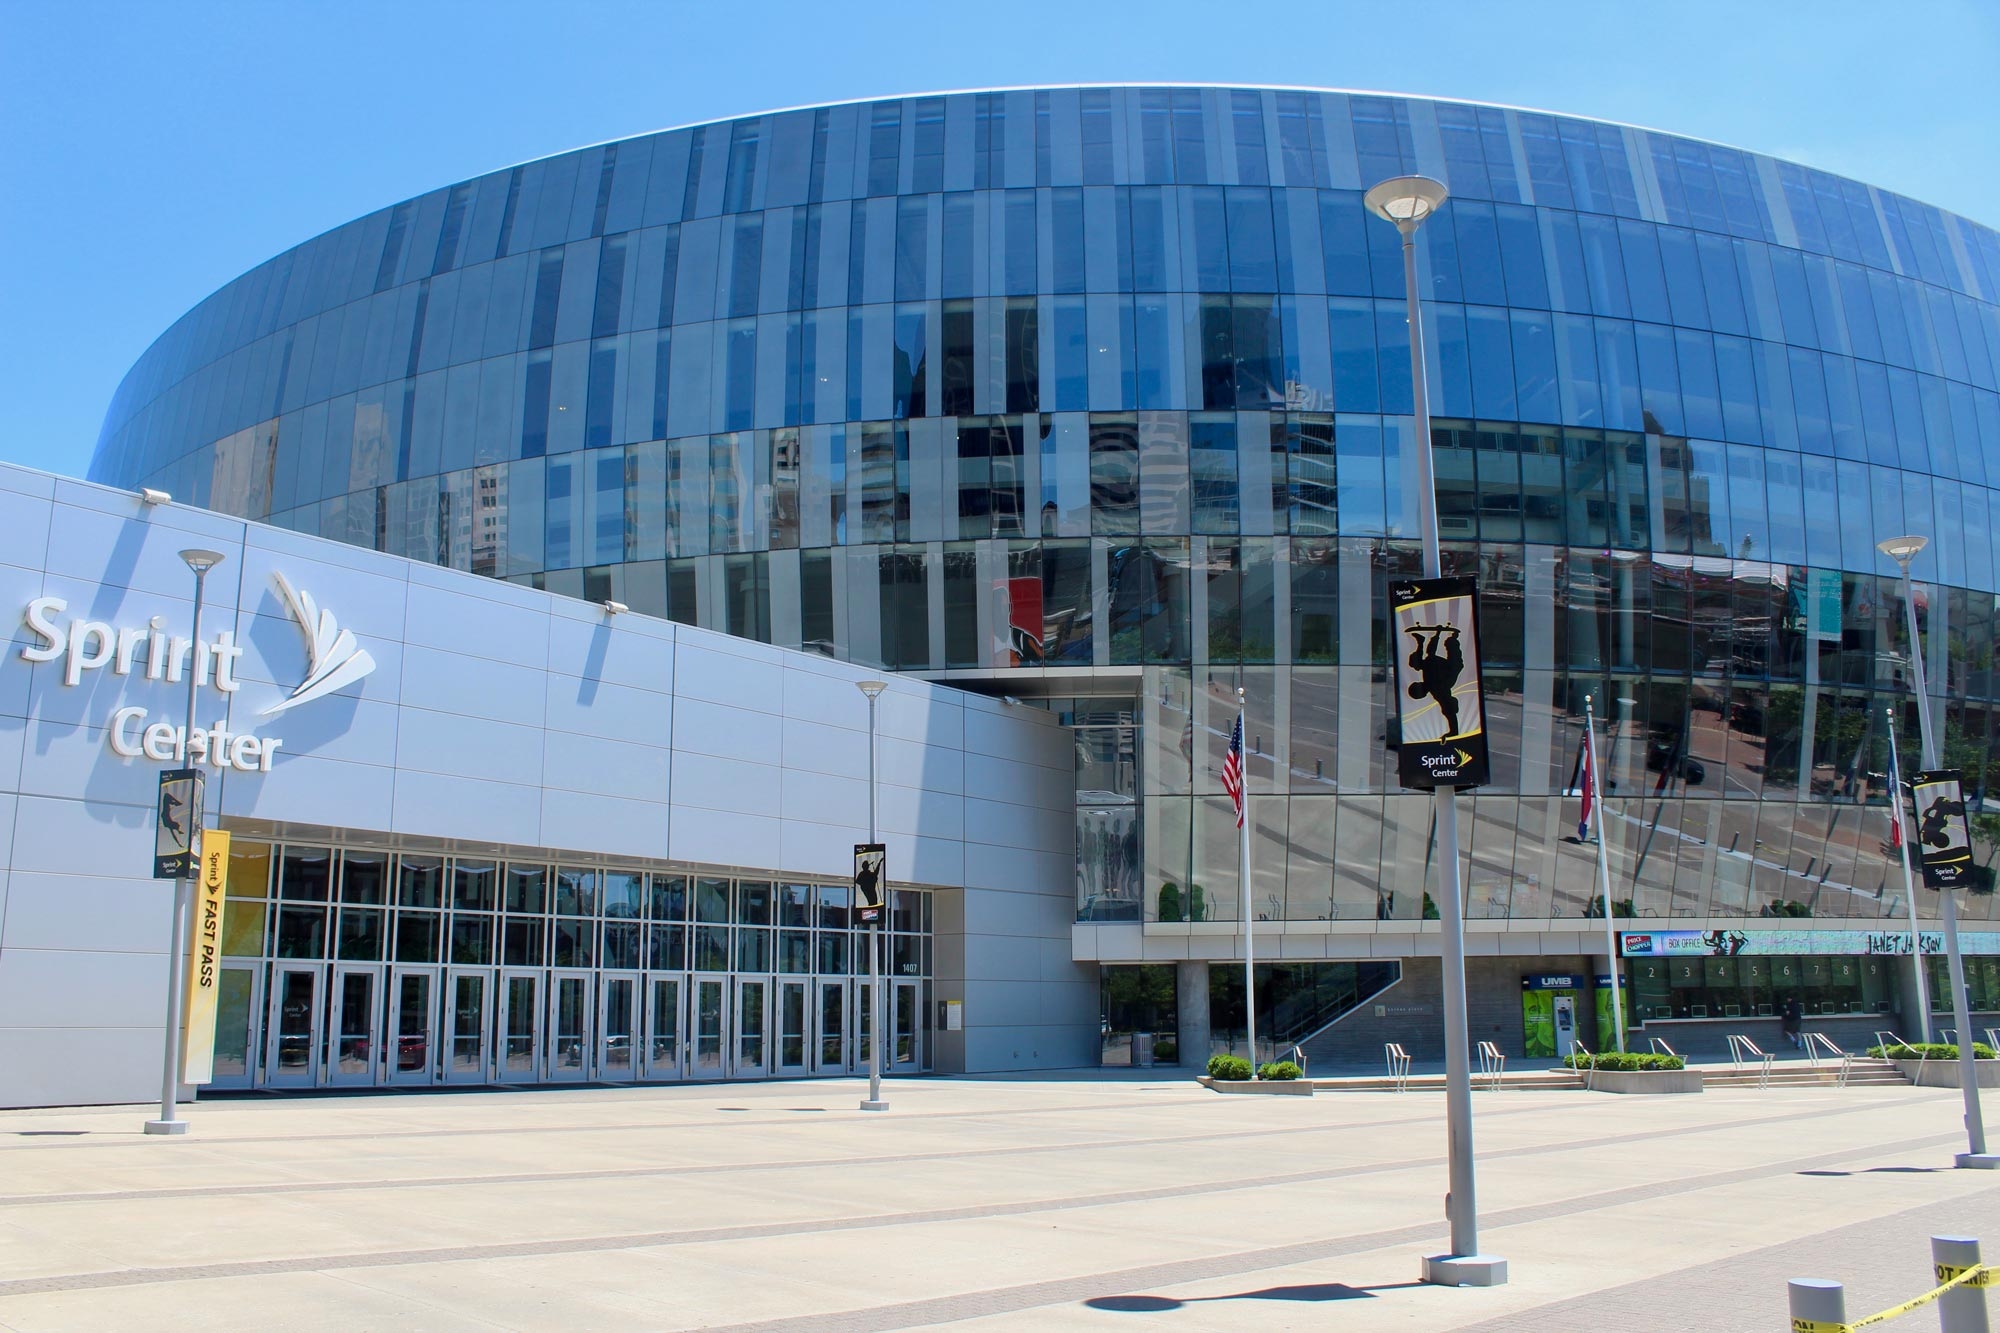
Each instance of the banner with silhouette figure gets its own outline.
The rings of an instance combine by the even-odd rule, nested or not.
[[[1925,886],[1936,890],[1962,887],[1971,881],[1973,861],[1959,769],[1918,772],[1911,777],[1916,814],[1916,848]]]
[[[1477,625],[1475,580],[1466,576],[1434,579],[1392,580],[1388,586],[1393,661],[1396,665],[1400,783],[1406,788],[1475,787],[1488,782],[1489,765]]]

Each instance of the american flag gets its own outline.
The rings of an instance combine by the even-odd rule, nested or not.
[[[1231,797],[1236,817],[1236,825],[1239,829],[1243,827],[1245,819],[1243,772],[1243,719],[1240,713],[1232,728],[1231,738],[1221,773],[1222,785]]]

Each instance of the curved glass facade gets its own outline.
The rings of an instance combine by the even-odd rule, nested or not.
[[[1445,563],[1481,578],[1495,772],[1463,823],[1472,915],[1538,921],[1582,916],[1596,887],[1570,787],[1587,693],[1604,725],[1615,897],[1641,918],[1900,917],[1903,879],[1885,840],[1889,716],[1918,767],[1900,586],[1873,542],[1906,531],[1933,538],[1914,570],[1946,760],[1982,795],[1993,773],[2000,448],[2000,235],[1926,205],[1791,163],[1650,131],[1488,106],[1295,90],[1141,87],[967,93],[799,110],[618,141],[456,184],[349,223],[256,268],[189,312],[132,369],[108,413],[91,476],[294,528],[891,669],[979,677],[1057,698],[1079,730],[1079,915],[1095,921],[1168,918],[1228,920],[1244,909],[1220,764],[1239,679],[1248,695],[1258,914],[1280,921],[1421,919],[1430,803],[1396,789],[1386,753],[1385,579],[1417,569],[1408,351],[1397,234],[1360,207],[1366,185],[1412,171],[1446,180],[1453,199],[1418,235]],[[1981,863],[1994,857],[1997,817],[1975,816]]]

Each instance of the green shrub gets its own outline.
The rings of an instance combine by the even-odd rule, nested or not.
[[[1899,1060],[1954,1060],[1959,1058],[1959,1046],[1941,1043],[1906,1043],[1901,1045],[1873,1046],[1866,1051],[1867,1056]],[[1974,1059],[1996,1059],[1996,1051],[1984,1043],[1974,1042]]]
[[[1680,1070],[1686,1068],[1684,1059],[1680,1056],[1651,1053],[1632,1053],[1604,1052],[1594,1056],[1573,1054],[1564,1060],[1565,1067],[1581,1070],[1595,1069],[1612,1072],[1647,1072]]]
[[[1178,1053],[1177,1042],[1173,1040],[1159,1040],[1155,1042],[1154,1053],[1155,1063],[1175,1063],[1178,1059]]]
[[[1298,1065],[1288,1060],[1264,1063],[1259,1069],[1258,1076],[1264,1080],[1283,1081],[1296,1080],[1301,1077],[1302,1071]]]
[[[1198,884],[1192,884],[1189,889],[1188,904],[1188,920],[1192,922],[1202,922],[1207,920],[1207,904],[1203,887]]]
[[[1183,918],[1182,899],[1180,889],[1176,883],[1169,881],[1162,884],[1158,894],[1158,921],[1163,922],[1180,922]]]
[[[1253,1074],[1250,1063],[1246,1058],[1225,1054],[1218,1054],[1211,1057],[1206,1068],[1209,1078],[1226,1081],[1242,1081],[1249,1080]]]

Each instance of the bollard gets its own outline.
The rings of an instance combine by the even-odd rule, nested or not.
[[[1788,1284],[1789,1311],[1793,1333],[1819,1333],[1819,1327],[1842,1328],[1846,1323],[1844,1287],[1841,1283],[1822,1279],[1791,1279]]]
[[[1990,1333],[1984,1287],[1968,1283],[1943,1294],[1939,1299],[1941,1333]],[[1938,1283],[1947,1282],[1963,1270],[1980,1264],[1980,1242],[1975,1238],[1952,1236],[1932,1236],[1931,1249]]]

